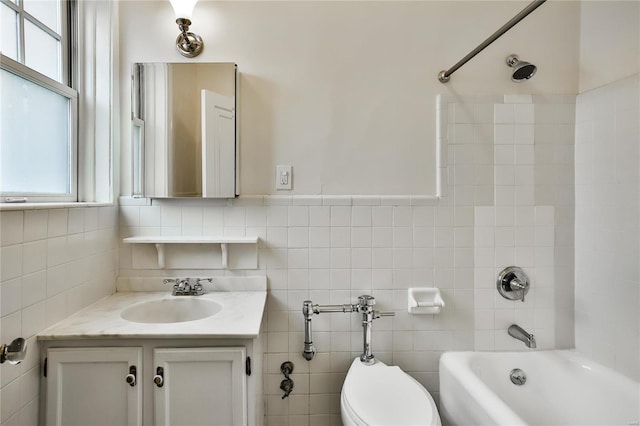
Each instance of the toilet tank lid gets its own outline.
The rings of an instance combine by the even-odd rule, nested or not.
[[[356,414],[365,424],[376,425],[440,425],[438,412],[432,397],[425,388],[413,378],[396,366],[388,366],[379,361],[370,366],[362,364],[357,357],[352,364],[343,385],[342,394],[342,404],[348,404],[350,411]]]

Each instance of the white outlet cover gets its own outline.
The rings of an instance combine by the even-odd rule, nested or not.
[[[292,190],[292,166],[288,165],[277,165],[276,167],[275,186],[276,190]]]

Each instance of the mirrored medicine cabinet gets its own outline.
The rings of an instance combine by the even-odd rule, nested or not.
[[[237,66],[233,63],[134,63],[132,69],[132,140],[132,196],[137,197],[162,198],[198,197],[203,198],[234,198],[238,193],[238,154],[236,112],[237,88]]]

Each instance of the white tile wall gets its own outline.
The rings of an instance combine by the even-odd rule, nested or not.
[[[506,208],[501,206],[476,207],[475,288],[475,350],[527,350],[523,344],[509,337],[505,331],[511,324],[516,323],[535,335],[538,349],[551,349],[556,347],[555,337],[554,256],[554,248],[553,206],[527,206],[518,208],[518,217],[523,219],[514,220],[515,210],[509,207],[510,215],[503,217],[500,212]],[[519,301],[512,301],[502,298],[495,290],[495,279],[501,270],[510,265],[521,266],[529,277],[531,286],[524,303]]]
[[[636,75],[577,96],[577,112],[575,166],[576,192],[575,218],[576,256],[576,302],[575,306],[576,346],[580,351],[636,380],[640,379],[640,288],[639,278],[640,250],[640,177],[638,172],[640,139],[639,76]]]
[[[573,315],[558,312],[573,307],[573,179],[573,105],[571,97],[514,96],[443,98],[438,111],[442,126],[437,135],[444,144],[440,150],[442,198],[377,196],[242,197],[225,206],[206,201],[186,203],[158,202],[151,206],[129,206],[121,211],[120,237],[158,233],[166,235],[195,234],[259,235],[259,270],[270,279],[266,320],[265,385],[267,425],[339,425],[339,389],[352,358],[361,352],[361,326],[356,315],[330,314],[313,317],[314,339],[319,354],[309,363],[301,357],[303,338],[302,302],[308,298],[317,303],[351,303],[361,294],[374,294],[381,310],[394,310],[397,316],[381,318],[374,323],[373,351],[380,360],[402,366],[438,397],[438,357],[444,350],[503,349],[527,349],[507,336],[506,328],[513,321],[534,332],[540,348],[572,346]],[[518,263],[530,273],[533,287],[525,303],[505,301],[495,291],[495,280],[500,268]],[[414,316],[406,313],[406,288],[415,286],[440,287],[448,307],[439,315]],[[246,272],[131,270],[131,248],[120,244],[120,277],[172,275],[179,273],[196,273],[201,275],[242,274]],[[281,400],[279,364],[288,359],[295,363],[293,397]]]
[[[535,275],[542,273],[541,278],[534,281],[534,286],[545,288],[544,295],[551,294],[552,305],[538,303],[548,312],[551,326],[538,341],[546,342],[546,347],[573,347],[573,335],[573,136],[575,96],[551,96],[507,95],[499,98],[463,98],[457,97],[445,98],[450,122],[470,121],[475,135],[481,134],[486,136],[475,141],[476,155],[472,167],[489,177],[489,185],[475,186],[475,211],[474,244],[476,295],[476,309],[483,310],[485,305],[494,310],[496,304],[478,304],[478,296],[486,303],[488,296],[482,288],[488,285],[495,295],[495,278],[501,269],[512,264],[530,268]],[[482,347],[494,349],[493,339],[488,331],[488,312],[483,312],[476,315],[482,319],[480,330],[476,325],[476,339],[481,334]],[[493,114],[484,114],[482,122],[473,122],[465,112],[460,120],[456,114],[459,110],[484,110],[493,109]],[[450,187],[457,207],[468,198],[466,186],[454,185]],[[455,136],[449,139],[449,152],[454,151],[458,144]],[[449,169],[458,168],[456,161],[449,156]],[[503,327],[494,323],[494,333],[502,333]],[[535,213],[543,210],[546,216],[538,219]],[[487,131],[486,121],[492,123],[493,131]],[[457,129],[449,124],[449,135]],[[553,282],[563,282],[561,286],[555,286]],[[531,299],[532,306],[537,299]],[[488,210],[481,206],[491,206]]]
[[[27,358],[17,367],[7,363],[0,365],[0,425],[36,425],[38,420],[39,354],[36,335],[45,328],[81,309],[94,301],[115,291],[117,248],[117,207],[82,207],[84,208],[4,211],[0,212],[0,268],[1,272],[0,293],[0,342],[7,343],[20,336],[27,340]]]

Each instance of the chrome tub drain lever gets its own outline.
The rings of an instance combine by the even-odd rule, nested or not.
[[[525,384],[527,379],[526,374],[521,369],[517,368],[514,369],[510,371],[510,379],[512,383],[518,386],[521,386]]]

